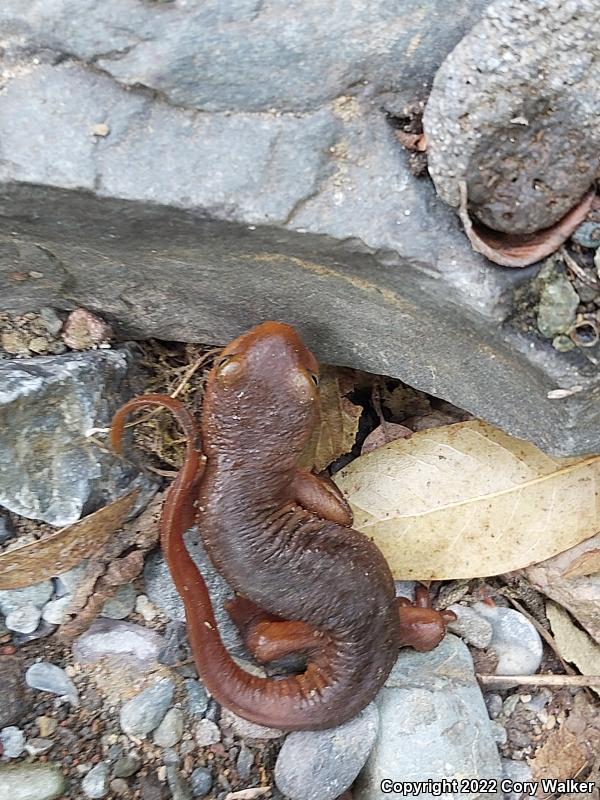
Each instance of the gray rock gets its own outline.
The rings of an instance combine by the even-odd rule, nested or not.
[[[21,763],[13,765],[0,765],[0,800],[54,800],[63,796],[65,781],[61,771],[57,766],[50,764],[34,764]]]
[[[475,678],[471,657],[465,644],[449,633],[435,650],[424,654],[404,648],[376,701],[380,712],[379,735],[371,754],[353,789],[354,800],[374,800],[391,796],[380,788],[384,778],[394,781],[421,781],[424,777],[439,780],[461,776],[472,778],[500,778],[500,762],[485,704]],[[458,791],[443,794],[449,800],[461,800],[475,795]],[[404,796],[431,800],[435,795],[427,791],[418,794],[416,790]]]
[[[186,627],[185,623],[178,620],[173,620],[166,624],[163,636],[164,636],[165,644],[159,655],[159,662],[166,665],[173,666],[181,661],[185,661],[191,654],[186,634]]]
[[[235,735],[243,739],[273,739],[281,737],[284,733],[282,730],[257,724],[243,718],[228,709],[223,708],[220,721],[221,727],[230,731]]]
[[[140,758],[133,754],[128,754],[117,760],[115,764],[113,770],[115,776],[119,778],[125,778],[129,777],[137,772],[141,766],[142,763]]]
[[[33,605],[41,608],[49,600],[53,593],[53,585],[51,581],[47,580],[19,589],[0,590],[0,612],[6,616],[12,612],[24,606]]]
[[[68,677],[63,669],[51,663],[42,661],[32,664],[27,670],[25,674],[25,678],[27,685],[35,689],[49,692],[57,695],[66,697],[73,706],[79,705],[79,696],[76,688],[71,679]]]
[[[24,633],[14,632],[12,638],[13,644],[19,647],[29,642],[46,637],[55,632],[57,626],[49,623],[44,620],[41,620],[37,628],[33,631],[29,633]]]
[[[15,726],[8,726],[0,730],[0,743],[2,746],[2,756],[7,759],[17,758],[22,755],[25,749],[25,734],[21,729]]]
[[[2,700],[0,704],[0,727],[5,727],[17,724],[21,721],[27,709],[24,690],[25,687],[21,663],[17,657],[11,656],[4,656],[0,661],[0,696]]]
[[[16,530],[11,521],[7,513],[0,509],[0,547],[6,543],[16,535]]]
[[[530,767],[526,762],[503,758],[501,762],[502,764],[502,775],[503,779],[513,782],[520,782],[531,781],[533,776]],[[522,798],[530,795],[524,795],[520,792],[505,792],[504,795],[505,800],[522,800]]]
[[[170,706],[173,698],[174,686],[173,682],[169,680],[162,680],[137,695],[122,706],[120,714],[120,724],[124,733],[136,737],[143,737],[158,727]]]
[[[80,563],[68,570],[59,574],[55,578],[55,592],[57,597],[60,598],[66,595],[72,595],[79,586],[85,575],[87,570],[88,560],[84,559]]]
[[[30,755],[34,756],[43,755],[51,750],[55,743],[53,740],[41,737],[33,737],[35,738],[28,739],[25,745],[25,749]]]
[[[209,701],[208,695],[205,688],[201,682],[192,678],[184,679],[184,686],[186,694],[187,706],[188,714],[193,717],[202,717],[207,709]]]
[[[184,724],[183,712],[178,708],[171,708],[166,714],[161,722],[154,732],[153,736],[153,740],[156,745],[167,748],[172,747],[180,740],[183,734]]]
[[[600,71],[600,53],[597,46],[597,33],[600,26],[600,8],[595,0],[545,1],[499,0],[488,7],[482,18],[455,48],[438,71],[423,119],[427,137],[429,170],[439,194],[454,207],[459,205],[459,182],[466,181],[470,208],[481,221],[497,230],[523,234],[539,230],[559,220],[577,202],[593,182],[598,165],[600,145],[600,118],[596,102]]]
[[[292,800],[334,800],[350,787],[364,764],[376,738],[379,724],[379,715],[375,704],[370,704],[357,717],[342,725],[320,731],[296,731],[286,737],[275,766],[275,782],[280,791]]]
[[[172,800],[192,800],[193,795],[189,786],[178,770],[176,766],[169,765],[166,769],[167,781],[171,794]]]
[[[29,634],[36,630],[40,621],[42,613],[40,608],[34,605],[30,604],[19,607],[6,615],[5,621],[6,627],[10,630],[20,633]]]
[[[202,719],[194,725],[194,737],[199,747],[209,746],[215,744],[221,740],[221,731],[216,723],[207,719]]]
[[[447,607],[456,614],[458,620],[448,623],[447,629],[451,632],[461,636],[468,644],[481,649],[488,647],[491,641],[493,633],[492,626],[490,622],[484,618],[470,607],[458,604],[454,604]]]
[[[110,772],[110,765],[106,762],[100,762],[89,771],[83,778],[81,786],[83,793],[90,798],[102,798],[106,796],[108,791]]]
[[[156,632],[134,623],[104,619],[97,619],[73,644],[72,648],[75,661],[82,663],[95,663],[104,658],[116,658],[143,670],[157,664],[159,653],[164,644],[162,636]]]
[[[42,619],[50,624],[57,625],[63,624],[67,618],[67,610],[73,599],[71,595],[64,595],[64,596],[51,600],[45,604],[42,610]]]
[[[23,360],[0,360],[0,449],[6,456],[0,463],[0,503],[13,511],[29,518],[42,520],[57,526],[67,525],[125,492],[137,474],[133,466],[86,441],[87,431],[108,425],[113,412],[133,391],[130,384],[131,358],[128,350],[100,350]]]
[[[579,226],[572,235],[573,241],[584,247],[592,249],[598,249],[600,246],[600,225],[598,222],[586,221]]]
[[[491,607],[484,603],[476,603],[474,609],[492,624],[493,634],[490,647],[499,658],[495,674],[504,675],[522,675],[535,674],[539,668],[543,654],[543,644],[539,634],[531,622],[518,611],[502,607]]]
[[[246,781],[249,779],[252,766],[254,762],[254,754],[250,748],[242,741],[236,761],[236,770],[241,781]]]
[[[106,601],[102,608],[101,616],[112,619],[120,620],[125,618],[134,610],[136,598],[136,591],[134,585],[130,583],[120,586],[117,590],[114,596]]]
[[[191,788],[193,797],[201,798],[206,796],[210,791],[212,787],[212,775],[210,769],[203,767],[198,767],[191,773],[190,780]]]
[[[118,0],[94,5],[55,0],[51,13],[11,0],[1,6],[7,78],[0,100],[0,135],[3,145],[0,256],[1,307],[17,311],[50,305],[62,312],[77,303],[109,319],[119,337],[150,337],[220,343],[273,314],[294,324],[321,360],[395,376],[561,455],[600,449],[600,412],[595,401],[599,377],[585,372],[578,359],[502,324],[512,316],[512,290],[532,273],[528,270],[498,270],[472,251],[453,213],[427,183],[413,178],[386,114],[401,114],[406,101],[425,94],[440,61],[478,19],[487,0],[408,0],[400,6],[377,0],[366,9],[333,10],[322,36],[314,37],[310,21],[323,12],[319,3],[305,0],[277,13],[250,0],[238,0],[225,11],[202,5],[127,2],[127,27],[114,23],[124,15]],[[547,398],[549,390],[578,385],[583,389],[564,403]],[[35,270],[44,280],[14,277]],[[106,135],[93,134],[98,123],[107,125]]]
[[[184,535],[189,553],[201,572],[207,584],[221,636],[226,647],[235,654],[241,654],[245,652],[237,630],[223,607],[224,601],[233,596],[233,592],[212,565],[200,540],[196,529],[194,527]],[[153,604],[159,608],[172,620],[185,622],[185,612],[181,598],[174,585],[167,565],[161,550],[156,550],[145,560],[144,575],[146,593]]]

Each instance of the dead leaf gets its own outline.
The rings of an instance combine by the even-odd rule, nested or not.
[[[556,647],[562,658],[574,664],[583,675],[600,675],[600,646],[573,622],[569,613],[559,605],[549,601],[546,606],[546,614],[550,622]],[[591,687],[595,692],[600,695],[600,689]]]
[[[384,383],[381,389],[381,403],[390,413],[392,421],[397,423],[402,422],[408,418],[419,416],[431,412],[431,404],[427,395],[407,385],[401,384],[390,390]]]
[[[584,563],[588,553],[593,554],[600,548],[600,534],[599,534],[543,562],[530,567],[524,572],[530,583],[550,598],[568,610],[600,645],[600,574],[590,575],[570,575],[571,570]],[[591,554],[590,559],[594,558]]]
[[[165,493],[158,493],[138,517],[122,525],[118,536],[105,541],[103,548],[88,559],[83,576],[79,582],[67,611],[70,617],[60,628],[60,637],[64,640],[70,640],[87,629],[98,615],[107,599],[114,595],[119,586],[130,582],[141,573],[144,563],[144,555],[158,542],[160,516]]]
[[[412,133],[399,130],[394,131],[396,137],[406,150],[418,152],[426,152],[427,148],[427,141],[425,133]]]
[[[0,555],[0,590],[21,588],[57,575],[70,569],[84,559],[89,557],[101,549],[112,535],[121,525],[133,507],[139,491],[134,490],[97,511],[43,539],[6,552]]]
[[[361,450],[363,455],[391,442],[401,438],[406,438],[411,436],[413,431],[408,427],[394,423],[384,421],[365,438]]]
[[[597,704],[586,697],[585,692],[581,691],[574,697],[573,707],[568,716],[557,729],[553,730],[542,747],[538,749],[529,763],[534,779],[553,778],[564,780],[578,776],[583,769],[594,763],[596,754],[600,746],[600,730],[598,726]]]
[[[524,267],[546,258],[560,248],[573,232],[586,217],[591,208],[595,195],[593,190],[587,193],[582,200],[555,224],[539,232],[523,235],[503,233],[491,229],[470,217],[467,207],[467,190],[464,182],[460,185],[461,201],[459,213],[466,234],[474,250],[498,265],[510,267]]]
[[[319,472],[323,470],[338,458],[351,450],[355,441],[362,409],[345,397],[354,387],[350,373],[330,366],[322,366],[319,385],[320,403],[320,419],[306,448],[300,464],[301,467]]]
[[[600,526],[600,496],[596,488],[600,481],[600,456],[560,459],[545,455],[532,444],[516,439],[481,421],[474,420],[415,433],[410,439],[397,440],[353,461],[334,478],[354,511],[354,527],[372,538],[385,555],[396,578],[426,580],[490,576],[518,569],[552,556],[595,534]]]
[[[566,578],[570,578],[575,577],[592,575],[600,572],[600,549],[592,549],[575,558],[571,565],[562,575]]]

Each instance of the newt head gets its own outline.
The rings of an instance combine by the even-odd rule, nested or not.
[[[235,339],[223,349],[208,377],[203,408],[203,425],[205,446],[220,439],[221,443],[234,440],[242,447],[260,445],[259,436],[270,440],[273,457],[282,452],[282,447],[276,445],[285,441],[288,449],[293,452],[301,448],[311,432],[318,410],[318,362],[293,328],[285,323],[269,321],[259,325]]]

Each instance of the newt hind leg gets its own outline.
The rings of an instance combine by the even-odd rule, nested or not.
[[[225,604],[226,610],[239,631],[248,650],[259,663],[266,663],[280,659],[293,654],[308,654],[321,649],[325,642],[324,635],[305,622],[285,620],[264,610],[248,599],[241,596],[237,596]]]

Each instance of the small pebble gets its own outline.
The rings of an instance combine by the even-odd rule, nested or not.
[[[183,712],[177,708],[171,708],[166,714],[158,727],[154,732],[153,737],[154,743],[159,746],[167,748],[172,747],[181,739],[183,733],[184,723]]]
[[[72,601],[72,595],[65,595],[61,597],[51,600],[45,604],[42,610],[42,619],[49,623],[56,625],[61,625],[67,620],[67,609]]]
[[[20,589],[16,589],[0,590],[0,612],[5,616],[22,606],[29,605],[33,605],[41,608],[52,596],[54,589],[52,581],[48,580]]]
[[[164,635],[165,644],[159,655],[159,663],[172,666],[188,658],[190,654],[189,647],[187,642],[186,625],[182,622],[175,620],[168,622],[165,628]]]
[[[127,793],[129,788],[127,783],[128,782],[121,778],[116,778],[111,780],[109,786],[110,790],[116,795],[119,796],[123,795]]]
[[[27,740],[25,747],[26,751],[32,756],[36,756],[44,754],[50,750],[55,744],[53,740],[40,737],[35,737]]]
[[[24,752],[25,746],[25,734],[21,729],[15,726],[9,726],[0,730],[0,743],[2,746],[2,753],[5,759],[17,758]]]
[[[86,796],[93,799],[98,798],[102,798],[106,796],[108,791],[109,777],[110,769],[108,763],[102,762],[92,768],[84,777],[81,784],[82,790]]]
[[[543,654],[543,646],[541,638],[534,626],[518,611],[498,606],[492,607],[484,603],[476,603],[473,608],[483,617],[491,623],[493,630],[493,635],[490,646],[498,658],[498,664],[496,668],[496,674],[503,675],[522,675],[535,674],[539,668]]]
[[[118,620],[123,619],[129,615],[135,609],[136,595],[136,591],[132,582],[119,587],[113,597],[108,599],[104,604],[101,613],[102,617]]]
[[[13,632],[12,642],[17,646],[21,646],[29,642],[49,636],[56,630],[57,626],[53,624],[49,623],[42,619],[36,629],[30,633],[25,633]]]
[[[519,782],[532,781],[532,775],[531,770],[526,762],[509,759],[501,759],[502,771],[502,779],[509,780],[514,783]],[[504,796],[505,800],[520,800],[524,795],[520,792],[507,792]]]
[[[42,307],[39,312],[46,328],[51,335],[55,336],[62,329],[63,322],[53,307]]]
[[[166,775],[169,788],[171,792],[172,800],[192,800],[192,793],[190,788],[185,780],[181,775],[176,766],[167,766]]]
[[[449,610],[453,611],[456,615],[457,619],[448,623],[448,630],[461,636],[467,643],[479,649],[483,649],[488,647],[492,639],[493,631],[491,623],[471,608],[472,607],[457,604],[449,605]]]
[[[137,695],[122,706],[120,714],[120,724],[124,733],[136,737],[142,737],[156,729],[164,717],[171,704],[175,685],[169,680],[162,680]]]
[[[492,720],[497,718],[502,713],[503,703],[501,695],[494,693],[489,693],[484,696],[484,698],[489,715]]]
[[[129,777],[138,771],[141,765],[141,759],[137,756],[133,754],[128,754],[119,759],[114,765],[113,772],[116,777],[123,778]]]
[[[187,697],[187,710],[190,715],[196,717],[202,717],[207,709],[209,701],[208,695],[203,685],[197,680],[191,678],[184,681],[184,686]]]
[[[236,767],[240,780],[244,781],[248,780],[254,761],[254,754],[243,741],[236,761]]]
[[[106,657],[114,656],[124,660],[143,671],[155,665],[160,651],[163,645],[163,638],[156,632],[134,623],[103,618],[99,618],[73,643],[72,650],[76,662],[85,663],[96,663]]]
[[[504,726],[500,723],[496,721],[491,721],[490,726],[494,739],[497,745],[501,746],[507,743],[507,732]]]
[[[6,627],[10,630],[25,634],[32,634],[37,628],[41,618],[41,609],[34,605],[28,604],[15,609],[8,614],[5,619]]]
[[[109,341],[112,337],[112,331],[109,325],[95,315],[83,308],[78,308],[71,312],[65,321],[61,335],[66,345],[74,350],[84,350]]]
[[[137,596],[135,604],[135,611],[141,615],[144,619],[144,620],[149,622],[155,619],[158,614],[158,610],[150,601],[145,594],[142,594]]]
[[[596,249],[600,247],[600,224],[589,221],[585,221],[573,232],[572,237],[573,241],[586,248]]]
[[[43,715],[36,718],[35,721],[38,727],[40,735],[43,738],[50,736],[54,733],[56,729],[58,724],[58,720],[56,718]]]
[[[193,797],[200,798],[205,797],[210,791],[212,787],[212,775],[210,770],[204,767],[197,767],[192,773],[190,777],[191,788]]]
[[[81,583],[85,575],[88,563],[88,560],[84,560],[69,570],[60,574],[55,578],[56,596],[61,597],[65,595],[72,595],[77,589]]]
[[[213,722],[206,719],[202,719],[194,726],[194,734],[198,746],[203,747],[215,744],[221,740],[221,732],[218,726]]]
[[[48,662],[38,662],[30,666],[25,675],[26,683],[32,688],[53,693],[60,696],[65,696],[73,706],[77,706],[79,702],[78,692],[73,683],[66,674],[64,670],[57,666]]]

